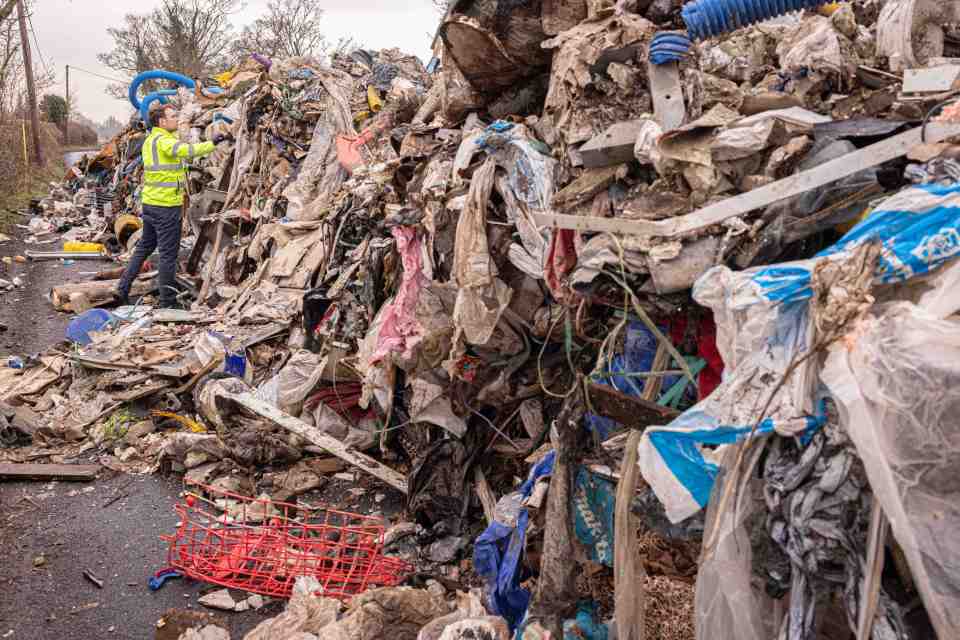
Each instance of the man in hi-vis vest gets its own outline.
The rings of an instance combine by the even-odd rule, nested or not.
[[[151,109],[149,125],[153,128],[142,146],[142,159],[144,167],[144,179],[142,191],[142,236],[118,285],[116,295],[121,304],[127,304],[130,288],[147,258],[158,248],[160,252],[157,283],[159,288],[159,307],[164,308],[176,307],[178,293],[174,286],[177,260],[181,237],[181,214],[187,188],[188,175],[185,161],[209,155],[226,136],[216,135],[213,141],[192,144],[180,142],[175,134],[178,124],[178,112],[170,104]]]

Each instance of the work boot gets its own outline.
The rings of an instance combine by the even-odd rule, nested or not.
[[[171,300],[160,300],[158,304],[158,309],[184,310],[186,309],[176,298]]]
[[[130,303],[128,294],[123,292],[118,289],[114,289],[113,293],[115,301],[117,302],[118,306],[129,306]]]

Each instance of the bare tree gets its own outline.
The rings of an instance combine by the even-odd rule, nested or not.
[[[25,112],[26,100],[25,74],[21,50],[20,34],[17,23],[17,16],[14,10],[16,3],[5,0],[0,0],[0,123],[5,122],[13,113],[19,117]],[[35,63],[34,75],[38,93],[54,85],[55,77],[51,71],[42,69]],[[33,0],[25,0],[25,5],[28,17],[32,14]]]
[[[319,3],[309,0],[269,0],[266,14],[244,29],[234,48],[234,53],[239,56],[258,53],[274,58],[317,56],[328,52],[331,46],[322,31],[321,24],[323,13]]]
[[[127,14],[122,27],[108,28],[108,33],[113,40],[113,50],[98,55],[98,59],[105,65],[130,78],[144,71],[157,68],[182,73],[191,77],[200,77],[220,71],[227,65],[233,30],[230,18],[239,6],[241,0],[164,0],[163,4],[148,15]],[[107,90],[121,98],[126,95],[126,86],[114,85]]]

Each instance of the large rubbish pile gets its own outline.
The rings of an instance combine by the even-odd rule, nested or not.
[[[727,32],[754,19],[708,25],[674,1],[553,1],[464,0],[452,3],[437,32],[430,65],[394,50],[354,52],[325,61],[251,59],[218,78],[223,91],[215,96],[179,89],[180,139],[191,142],[229,132],[233,141],[192,166],[180,281],[190,311],[154,310],[150,272],[136,282],[137,305],[107,312],[115,282],[108,279],[54,289],[53,304],[79,314],[72,349],[43,353],[23,371],[8,372],[2,432],[25,446],[0,450],[0,460],[98,451],[101,463],[127,472],[174,468],[196,485],[289,503],[317,485],[329,458],[405,495],[405,521],[386,531],[384,553],[483,588],[483,604],[427,634],[435,612],[428,597],[403,637],[501,637],[642,638],[920,638],[926,623],[942,638],[957,637],[960,578],[953,539],[956,424],[950,382],[957,374],[957,278],[960,120],[951,101],[960,89],[960,51],[949,25],[960,12],[957,2],[871,0],[823,6]],[[41,202],[38,222],[124,253],[135,244],[143,130],[132,125]],[[370,602],[401,597],[389,587],[368,592]],[[699,0],[700,10],[723,10],[721,0]],[[122,412],[151,410],[148,423]]]

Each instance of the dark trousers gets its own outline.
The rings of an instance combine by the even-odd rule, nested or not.
[[[139,273],[144,263],[159,246],[158,284],[160,307],[169,307],[176,302],[177,293],[174,289],[177,259],[181,240],[181,207],[163,207],[144,204],[142,210],[143,232],[132,257],[118,285],[119,292],[123,297],[127,297],[133,282]]]

